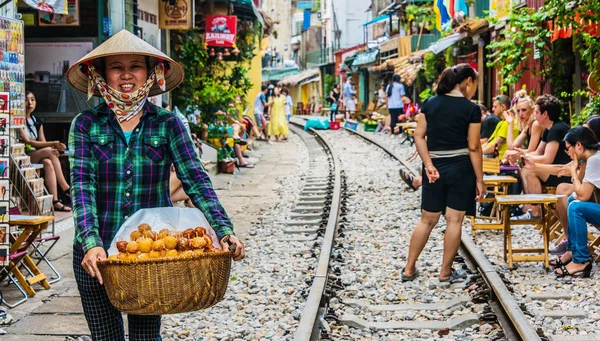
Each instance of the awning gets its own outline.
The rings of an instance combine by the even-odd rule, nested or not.
[[[352,64],[353,67],[370,64],[376,62],[379,52],[379,50],[374,50],[372,51],[359,53],[356,55],[354,60]]]
[[[390,59],[378,66],[372,68],[372,71],[378,72],[393,71],[400,76],[401,82],[410,87],[414,82],[418,73],[424,66],[423,59],[428,50],[420,50],[409,55],[398,58]]]
[[[284,86],[296,86],[307,80],[320,76],[320,71],[317,67],[313,69],[307,70],[294,75],[288,76],[279,81],[277,85]]]
[[[228,5],[232,5],[234,10],[233,15],[254,19],[258,20],[263,28],[265,24],[263,18],[263,17],[256,7],[252,0],[217,0],[214,2]],[[200,8],[209,2],[206,0],[200,3]]]
[[[293,75],[298,74],[299,72],[298,68],[266,68],[262,70],[262,82],[266,81],[269,82],[274,81],[278,81],[286,77]]]
[[[430,45],[429,50],[434,53],[438,54],[463,39],[467,37],[475,35],[485,31],[489,28],[489,24],[486,20],[480,19],[474,19],[468,21],[457,27],[453,31],[453,33],[445,37]]]
[[[381,15],[363,24],[363,26],[367,26],[381,21],[388,20],[390,19],[390,15]]]
[[[320,77],[318,75],[311,78],[309,78],[299,83],[301,84],[298,85],[306,85],[306,84],[318,82],[320,79]]]
[[[391,3],[391,4],[386,7],[377,14],[382,15],[388,15],[396,13],[397,10],[401,8],[402,5],[401,4],[397,4],[394,2]]]

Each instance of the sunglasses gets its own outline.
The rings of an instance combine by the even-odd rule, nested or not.
[[[568,153],[569,153],[570,148],[574,146],[571,145],[567,145],[566,147],[565,145],[565,152]]]

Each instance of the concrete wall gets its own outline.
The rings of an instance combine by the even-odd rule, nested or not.
[[[370,19],[372,14],[367,11],[372,1],[340,0],[333,0],[333,4],[335,13],[335,18],[337,22],[338,26],[341,31],[340,44],[340,49],[346,48],[360,44],[364,42],[364,33],[362,25]]]
[[[110,16],[112,23],[112,30],[113,34],[117,34],[120,30],[125,29],[125,0],[109,0]]]
[[[280,53],[282,61],[291,59],[291,42],[293,21],[291,20],[292,16],[292,11],[291,0],[264,0],[262,3],[262,9],[275,22],[279,21],[279,24],[275,24],[274,29],[277,33],[277,39],[273,36],[269,37],[269,46],[266,53],[272,53],[272,48],[273,48]]]

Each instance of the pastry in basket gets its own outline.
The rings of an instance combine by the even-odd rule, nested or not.
[[[129,339],[160,339],[161,314],[200,308],[195,307],[164,309],[170,297],[160,295],[179,296],[180,289],[173,295],[173,287],[143,298],[152,288],[135,282],[137,271],[153,274],[157,285],[166,276],[156,275],[159,264],[170,264],[180,260],[154,261],[167,256],[167,250],[194,253],[189,244],[189,237],[187,247],[179,240],[173,249],[173,239],[158,238],[164,226],[138,225],[137,233],[129,231],[127,244],[121,243],[120,248],[126,251],[110,256],[115,262],[106,261],[107,253],[120,227],[142,209],[157,209],[171,206],[169,186],[170,169],[173,164],[178,178],[182,183],[189,198],[214,229],[221,245],[227,246],[227,240],[234,245],[233,258],[240,261],[244,256],[243,244],[233,235],[232,222],[223,208],[195,151],[194,145],[181,119],[173,113],[152,104],[147,98],[168,92],[182,82],[185,71],[180,64],[130,32],[122,30],[97,47],[69,68],[65,76],[71,85],[88,96],[102,97],[104,101],[97,107],[82,112],[73,119],[68,140],[72,187],[73,216],[75,221],[74,254],[74,273],[80,292],[83,309],[93,340],[125,340],[121,309],[136,317],[129,316]],[[113,281],[134,280],[127,290],[117,290],[119,285]],[[110,276],[115,267],[125,271],[130,268],[135,273]],[[198,255],[180,261],[200,263]],[[123,302],[141,305],[137,308],[122,306]],[[186,303],[193,304],[202,300],[190,298]],[[230,263],[231,253],[222,253]],[[219,292],[215,297],[222,297],[225,292]],[[170,266],[169,271],[176,271],[176,267]],[[146,245],[151,240],[149,253]],[[146,299],[153,304],[143,304]],[[141,310],[141,306],[153,310]]]

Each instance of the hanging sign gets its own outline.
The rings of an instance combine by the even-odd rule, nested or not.
[[[237,16],[211,15],[206,15],[206,30],[205,41],[207,45],[221,47],[230,47],[235,46],[237,25]]]
[[[159,29],[190,29],[192,26],[192,4],[191,0],[179,0],[169,1],[161,0],[159,4]]]

